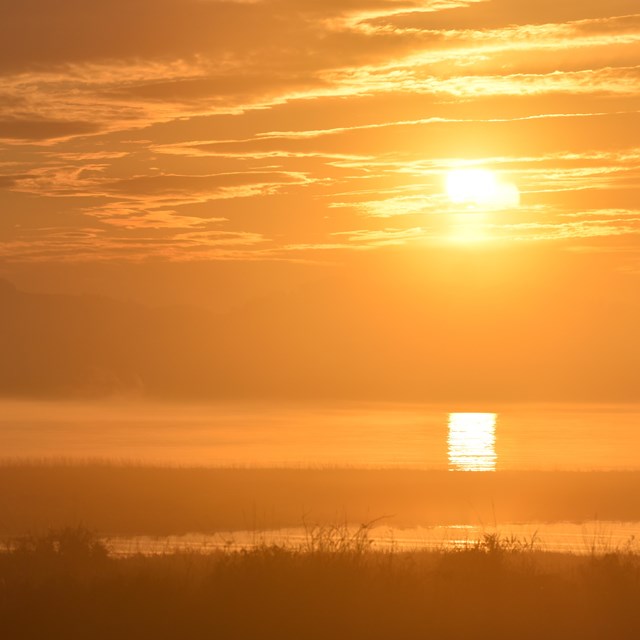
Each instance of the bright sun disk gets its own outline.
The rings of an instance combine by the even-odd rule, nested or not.
[[[462,205],[473,208],[488,209],[504,209],[518,206],[520,198],[519,190],[514,184],[501,181],[492,170],[472,168],[474,169],[456,169],[448,172],[446,179],[446,189],[448,197],[453,204]]]

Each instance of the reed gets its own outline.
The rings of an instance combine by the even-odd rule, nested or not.
[[[357,538],[347,538],[339,527],[295,549],[263,544],[251,549],[205,553],[168,552],[158,556],[114,557],[96,535],[81,527],[48,532],[45,536],[12,542],[0,555],[0,626],[6,639],[101,639],[236,638],[318,639],[465,638],[637,638],[640,631],[640,555],[624,549],[591,557],[548,554],[531,545],[497,535],[456,550],[380,552],[367,543],[366,528]]]

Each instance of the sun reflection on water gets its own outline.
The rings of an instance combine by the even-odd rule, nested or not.
[[[448,453],[449,459],[449,470],[456,471],[495,471],[497,458],[495,450],[495,433],[497,414],[493,413],[449,413]]]

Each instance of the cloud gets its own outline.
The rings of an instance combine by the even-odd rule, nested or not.
[[[457,215],[442,193],[442,175],[453,166],[485,166],[499,170],[523,192],[518,221],[500,218],[506,233],[536,235],[512,224],[547,224],[548,212],[576,213],[590,198],[598,209],[634,210],[640,161],[632,133],[638,126],[640,23],[636,0],[524,3],[511,0],[267,0],[255,2],[200,0],[59,0],[26,0],[6,6],[0,32],[5,45],[0,52],[0,142],[9,162],[0,178],[9,256],[83,255],[116,255],[141,260],[148,256],[229,256],[303,254],[304,248],[342,251],[411,241],[423,233],[433,240],[450,232],[430,214]],[[625,224],[580,221],[580,226],[562,226],[577,239],[591,232],[631,233],[637,221],[627,216]],[[392,216],[394,228],[378,228]]]
[[[161,175],[137,176],[111,182],[104,182],[100,185],[105,191],[129,195],[164,195],[169,196],[192,195],[224,195],[225,190],[248,186],[258,186],[262,187],[304,182],[304,176],[291,174],[283,172],[239,172],[208,175]]]
[[[534,242],[555,240],[578,239],[627,235],[636,235],[640,233],[640,212],[635,212],[635,215],[618,218],[611,218],[607,216],[603,219],[595,219],[558,223],[528,222],[517,223],[488,227],[488,229],[493,231],[496,237],[513,241],[527,241]]]
[[[405,229],[401,228],[388,228],[372,230],[370,229],[364,229],[349,231],[336,232],[331,235],[336,236],[345,236],[349,243],[361,248],[374,248],[388,246],[398,246],[417,239],[424,239],[427,235],[424,229],[419,227]]]
[[[10,174],[8,175],[0,175],[0,189],[9,189],[15,187],[18,182],[22,179],[27,177],[19,174],[12,175]]]
[[[560,46],[578,49],[638,43],[637,16],[579,19],[566,23],[520,24],[513,22],[501,28],[439,28],[437,24],[404,37],[353,34],[349,25],[371,15],[391,21],[400,11],[406,19],[449,15],[464,16],[469,11],[495,12],[494,3],[440,2],[263,3],[202,2],[177,0],[81,3],[69,0],[54,5],[39,0],[11,5],[4,37],[7,67],[0,104],[20,104],[24,117],[0,128],[8,138],[42,139],[143,127],[180,118],[217,113],[237,113],[290,101],[395,91],[449,93],[457,96],[502,93],[581,90],[633,92],[638,79],[615,69],[582,69],[585,79],[562,72],[534,74],[451,74],[451,65],[478,59],[487,70],[500,71],[500,65],[491,66],[482,62],[506,51],[512,60],[522,50],[522,60],[530,60],[532,50],[556,52]],[[449,65],[433,73],[436,64]],[[22,24],[27,33],[13,27]],[[65,38],[64,29],[74,31]]]
[[[0,120],[0,140],[27,140],[32,141],[52,139],[91,134],[99,130],[98,125],[90,122],[40,119],[42,118],[26,119],[13,118]]]
[[[71,230],[56,228],[40,229],[36,234],[25,229],[14,240],[0,244],[0,259],[15,262],[100,262],[113,260],[138,261],[153,258],[182,261],[210,259],[254,259],[254,247],[269,242],[262,235],[250,232],[231,232],[220,230],[186,231],[165,235],[152,234],[153,229],[145,229],[144,234],[116,236],[93,228]]]

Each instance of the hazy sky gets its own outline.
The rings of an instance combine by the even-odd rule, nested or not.
[[[157,304],[190,303],[225,311],[252,298],[295,289],[326,278],[352,278],[340,295],[348,300],[359,279],[370,293],[372,280],[392,272],[387,290],[405,286],[408,300],[417,281],[426,300],[424,277],[438,302],[446,292],[471,308],[473,299],[463,292],[477,265],[489,263],[482,285],[489,298],[513,296],[519,283],[504,284],[505,274],[518,273],[539,292],[550,286],[550,304],[567,330],[577,322],[588,325],[592,341],[604,352],[613,331],[621,344],[633,339],[637,308],[630,299],[640,288],[640,7],[637,0],[369,0],[23,0],[4,2],[0,34],[0,276],[37,292],[95,292]],[[451,202],[444,189],[448,171],[462,168],[488,168],[521,197],[507,206],[477,208]],[[548,316],[550,308],[528,299],[528,326]],[[441,277],[444,259],[471,255],[469,265]],[[618,330],[605,319],[603,295],[623,317]],[[580,305],[558,311],[558,304],[582,286]]]
[[[520,188],[521,208],[481,217],[477,222],[487,240],[543,242],[571,239],[576,246],[633,247],[640,224],[638,186],[640,135],[640,15],[637,0],[521,1],[513,0],[360,1],[292,0],[221,2],[210,0],[24,0],[3,6],[0,109],[2,216],[2,258],[5,266],[16,261],[262,260],[323,261],[340,253],[389,244],[429,246],[461,239],[468,223],[455,218],[442,190],[445,171],[465,160],[496,169]]]

